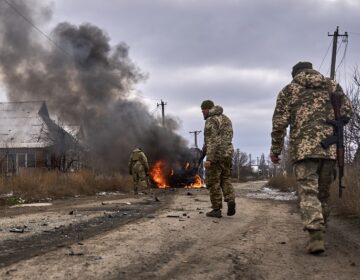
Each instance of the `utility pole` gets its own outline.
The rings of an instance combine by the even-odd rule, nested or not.
[[[238,149],[236,150],[237,160],[237,179],[239,183],[240,181],[240,150]]]
[[[164,108],[167,103],[164,103],[162,99],[160,104],[158,103],[157,102],[157,107],[161,106],[162,108],[162,126],[165,127],[165,108]]]
[[[195,147],[198,148],[197,140],[197,136],[200,132],[201,134],[201,131],[191,131],[188,133],[192,134],[193,132],[194,136],[194,139]]]
[[[347,40],[348,36],[348,33],[346,32],[343,34],[339,34],[339,28],[338,25],[333,35],[330,35],[328,32],[328,36],[332,36],[333,38],[333,47],[332,51],[331,68],[330,77],[333,81],[335,78],[335,70],[336,64],[337,46],[337,40],[339,36],[342,37],[346,37]]]

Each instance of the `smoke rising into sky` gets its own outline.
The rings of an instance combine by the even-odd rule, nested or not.
[[[175,120],[168,120],[167,129],[162,128],[159,123],[148,111],[145,105],[131,95],[137,83],[146,77],[131,59],[129,55],[129,47],[124,43],[120,43],[115,46],[110,46],[110,39],[106,32],[91,23],[76,25],[66,22],[59,23],[52,31],[50,36],[53,43],[49,42],[12,8],[4,2],[0,2],[0,76],[5,86],[9,101],[18,101],[45,100],[49,108],[50,114],[54,114],[67,124],[81,124],[83,129],[87,145],[93,153],[96,166],[102,169],[119,170],[126,171],[128,158],[132,149],[140,146],[152,160],[163,159],[174,160],[185,152],[186,142],[173,131],[178,126]],[[12,5],[26,18],[35,24],[47,22],[51,19],[51,6],[39,6],[38,1],[11,1]]]

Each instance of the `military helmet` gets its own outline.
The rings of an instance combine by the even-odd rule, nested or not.
[[[201,109],[210,109],[214,107],[215,106],[213,101],[209,100],[204,100],[201,104]]]
[[[313,63],[309,62],[305,61],[306,62],[299,62],[293,66],[292,71],[292,77],[295,77],[301,70],[308,69],[313,69],[312,64]]]

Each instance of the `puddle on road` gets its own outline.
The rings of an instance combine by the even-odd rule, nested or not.
[[[251,192],[246,195],[246,196],[250,198],[263,199],[270,199],[280,201],[287,201],[296,200],[297,198],[296,193],[294,192],[282,192],[278,190],[273,189],[266,187],[265,187],[260,190],[261,191]]]

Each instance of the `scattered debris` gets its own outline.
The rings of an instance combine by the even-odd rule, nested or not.
[[[202,199],[195,198],[194,201],[199,202],[209,202],[206,200],[200,200]]]
[[[172,218],[180,218],[180,216],[178,215],[168,215],[165,217]]]
[[[156,195],[154,200],[156,201],[154,202],[160,202],[160,201]]]
[[[195,195],[193,193],[189,192],[188,191],[186,195],[190,196]]]
[[[13,272],[16,272],[18,270],[16,269],[11,269],[7,271],[6,270],[6,275],[8,275]]]
[[[24,233],[24,231],[25,227],[14,227],[16,228],[11,228],[9,231],[13,233]]]
[[[67,214],[71,215],[74,215],[74,210],[72,210]]]
[[[90,260],[94,261],[104,259],[100,256],[88,256],[87,259]]]
[[[155,218],[155,216],[153,215],[148,215],[147,218]]]
[[[71,251],[67,254],[65,255],[72,256],[82,256],[85,254],[81,252],[77,252]]]

